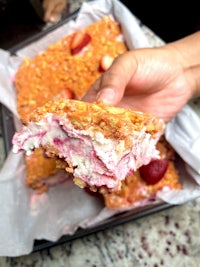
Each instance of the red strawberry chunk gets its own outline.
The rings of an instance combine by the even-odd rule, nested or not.
[[[65,88],[64,93],[65,98],[69,99],[73,99],[74,98],[74,94],[73,93],[69,88]]]
[[[80,52],[84,47],[88,45],[88,44],[91,40],[91,36],[87,33],[83,31],[79,30],[81,31],[77,31],[74,35],[72,39],[71,46],[71,54],[75,55],[76,54]]]
[[[149,164],[141,166],[139,169],[140,174],[144,181],[149,185],[153,185],[157,183],[162,179],[164,175],[167,170],[168,166],[168,161],[167,159],[163,159],[161,160],[154,160],[149,163]]]

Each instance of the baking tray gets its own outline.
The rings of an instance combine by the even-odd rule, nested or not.
[[[135,220],[158,212],[168,208],[173,208],[171,207],[175,206],[167,203],[162,203],[156,204],[152,202],[152,205],[144,207],[139,207],[132,210],[121,213],[113,216],[94,227],[86,229],[79,229],[72,235],[68,235],[62,236],[59,240],[55,242],[51,242],[47,240],[35,240],[33,248],[33,252],[40,251],[40,250],[50,248],[57,245],[62,244],[68,241],[71,241],[78,238],[107,229],[111,228],[115,226]],[[0,108],[1,116],[0,114],[1,121],[1,125],[2,135],[4,142],[5,158],[7,157],[9,152],[11,148],[11,142],[13,135],[15,131],[14,122],[12,114],[5,106],[1,105]]]
[[[66,242],[70,241],[107,229],[111,228],[115,226],[135,220],[158,212],[173,207],[173,205],[166,203],[158,203],[156,204],[152,202],[152,205],[144,207],[139,207],[132,210],[121,213],[113,216],[105,220],[99,224],[97,226],[85,229],[79,229],[72,235],[65,235],[55,242],[53,242],[46,240],[35,240],[32,253],[41,250],[50,248],[54,246],[62,244]],[[5,157],[5,160],[11,148],[11,141],[15,130],[13,117],[10,111],[4,106],[0,104],[0,109],[1,115],[0,113],[2,135],[4,141]],[[18,50],[39,39],[50,32],[71,20],[76,18],[79,9],[62,21],[31,37],[16,45],[9,49],[9,52],[14,55]]]

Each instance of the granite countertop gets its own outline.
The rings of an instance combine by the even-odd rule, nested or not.
[[[77,267],[81,267],[85,266],[90,267],[146,267],[178,267],[196,267],[200,266],[200,198],[186,204],[163,211],[122,225],[63,244],[50,249],[34,253],[30,255],[16,258],[12,258],[0,257],[0,267],[42,267],[69,267],[73,266]]]
[[[200,266],[200,198],[182,205],[173,207],[115,227],[71,241],[65,243],[49,249],[45,249],[39,252],[36,252],[26,256],[16,257],[0,257],[0,267],[7,267],[69,267],[81,267],[85,266],[90,267],[143,267],[175,267],[179,266],[196,267]],[[150,42],[156,46],[163,42],[151,32],[147,27],[142,26]],[[83,1],[78,1],[74,4],[71,0],[70,4],[71,12],[79,7]],[[0,138],[1,159],[1,163],[3,158],[3,142]]]

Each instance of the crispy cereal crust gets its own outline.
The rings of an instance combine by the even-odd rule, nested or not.
[[[83,130],[87,130],[91,127],[93,127],[93,131],[102,132],[105,138],[124,140],[127,148],[131,148],[132,144],[132,133],[135,131],[139,132],[144,131],[149,134],[153,137],[164,133],[165,125],[163,120],[159,119],[152,115],[147,113],[143,113],[131,110],[120,108],[107,106],[102,103],[89,103],[81,101],[69,99],[61,98],[54,101],[50,101],[43,106],[36,109],[30,116],[30,121],[37,122],[49,114],[57,115],[62,118],[66,116],[73,125],[75,129]]]
[[[15,77],[15,83],[17,94],[17,98],[18,112],[22,121],[23,122],[27,122],[29,114],[36,108],[43,105],[48,101],[55,98],[55,96],[61,94],[68,87],[74,94],[76,99],[80,99],[86,92],[95,80],[101,75],[101,71],[99,69],[99,62],[103,55],[108,55],[114,58],[128,50],[126,46],[119,38],[121,35],[121,29],[118,23],[107,16],[99,21],[88,26],[84,30],[91,35],[91,40],[84,52],[72,56],[70,48],[72,39],[75,33],[67,36],[63,38],[58,42],[49,46],[44,52],[36,55],[33,59],[27,58],[18,70]]]

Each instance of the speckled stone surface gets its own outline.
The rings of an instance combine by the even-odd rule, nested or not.
[[[15,258],[0,257],[0,267],[86,267],[165,267],[200,267],[200,198],[186,204],[168,209],[149,216],[144,217],[116,227],[69,242],[63,244],[50,249],[28,255]],[[142,26],[152,45],[158,46],[164,42],[157,37],[146,27]],[[70,10],[71,12],[77,9],[83,1],[70,2]]]
[[[26,256],[15,258],[0,258],[0,267],[6,267],[14,266],[17,267],[73,267],[81,267],[85,266],[90,267],[146,267],[196,267],[200,266],[200,198],[184,205],[174,207],[164,211],[106,230],[56,247]]]

